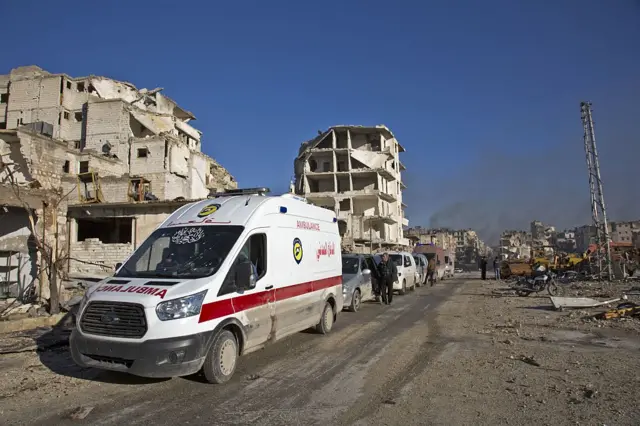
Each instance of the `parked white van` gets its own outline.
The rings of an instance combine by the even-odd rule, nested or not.
[[[81,366],[120,371],[147,377],[171,377],[189,375],[202,370],[209,383],[224,383],[231,378],[236,368],[238,356],[260,349],[269,343],[314,326],[322,335],[329,332],[343,307],[340,239],[335,213],[309,204],[303,199],[290,194],[267,198],[268,188],[247,190],[235,190],[181,207],[166,219],[117,270],[116,276],[104,280],[87,293],[79,307],[77,325],[69,341],[74,362]]]
[[[389,253],[389,259],[396,264],[398,272],[398,277],[393,285],[393,289],[398,291],[401,295],[405,294],[407,290],[414,290],[418,279],[417,274],[415,261],[412,254],[407,252],[400,252],[396,253]]]

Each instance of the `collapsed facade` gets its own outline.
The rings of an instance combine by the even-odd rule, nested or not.
[[[454,235],[454,231],[445,228],[437,229],[429,229],[418,226],[416,227],[410,228],[405,231],[405,235],[406,235],[417,244],[433,244],[452,252],[450,253],[455,253],[457,248],[457,240]]]
[[[530,259],[531,255],[531,234],[524,231],[508,230],[502,233],[500,240],[500,245],[499,249],[501,258],[510,260],[513,259]]]
[[[12,202],[0,201],[5,216],[11,211],[12,223],[7,229],[0,229],[0,264],[37,263],[25,240],[35,237],[66,250],[68,271],[103,275],[111,272],[116,262],[123,260],[177,205],[207,197],[210,192],[238,187],[227,170],[210,157],[201,152],[201,132],[190,124],[196,118],[158,90],[137,89],[131,84],[97,76],[73,78],[65,74],[51,74],[35,66],[13,69],[10,74],[0,76],[0,152],[2,159],[0,178],[7,194],[13,196]],[[36,217],[41,235],[33,236],[24,217],[28,209]],[[44,220],[47,216],[36,210],[43,206],[55,210],[55,223]],[[19,288],[25,286],[25,278],[6,276],[7,282],[21,281]],[[30,194],[34,209],[30,210],[21,199]]]
[[[357,252],[379,249],[409,247],[409,240],[403,236],[403,229],[409,223],[404,214],[405,205],[402,200],[402,191],[406,187],[401,178],[401,173],[405,168],[398,155],[405,150],[388,128],[382,125],[373,127],[357,126],[334,126],[320,133],[317,137],[302,144],[294,163],[295,181],[294,191],[310,202],[336,212],[344,249]]]
[[[541,255],[552,255],[557,247],[557,235],[555,227],[547,225],[540,221],[534,221],[530,223],[531,239],[531,244],[533,249]]]

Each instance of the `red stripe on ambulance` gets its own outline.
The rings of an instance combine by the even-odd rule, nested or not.
[[[308,293],[340,285],[342,284],[342,276],[327,278],[279,288],[273,290],[269,290],[217,301],[203,305],[200,313],[199,322],[200,323],[224,317],[236,313],[262,306],[268,303],[287,299],[307,294]]]

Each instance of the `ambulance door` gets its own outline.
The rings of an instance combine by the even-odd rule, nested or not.
[[[245,325],[246,340],[245,350],[261,345],[275,337],[275,300],[274,277],[277,273],[268,267],[267,260],[268,247],[269,241],[267,237],[266,229],[258,229],[246,239],[240,252],[237,256],[230,270],[220,291],[219,296],[231,293],[233,306],[237,318]],[[255,287],[251,289],[238,289],[235,285],[234,279],[235,275],[235,265],[249,260],[253,266],[255,278]]]
[[[274,228],[274,232],[279,232],[279,236],[274,242],[277,252],[285,254],[278,257],[278,270],[280,279],[276,286],[276,300],[277,334],[278,339],[313,326],[319,322],[320,312],[318,304],[319,293],[314,291],[314,281],[316,274],[318,262],[315,253],[318,243],[317,232],[292,230],[284,228]]]

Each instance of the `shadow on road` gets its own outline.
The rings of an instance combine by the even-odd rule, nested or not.
[[[75,314],[73,310],[68,313],[54,327],[36,329],[26,333],[31,333],[37,347],[36,351],[40,361],[44,366],[54,373],[64,376],[105,383],[128,385],[135,385],[155,383],[164,381],[169,379],[151,379],[138,377],[124,373],[85,368],[76,365],[71,356],[69,349],[69,338],[75,326]]]

